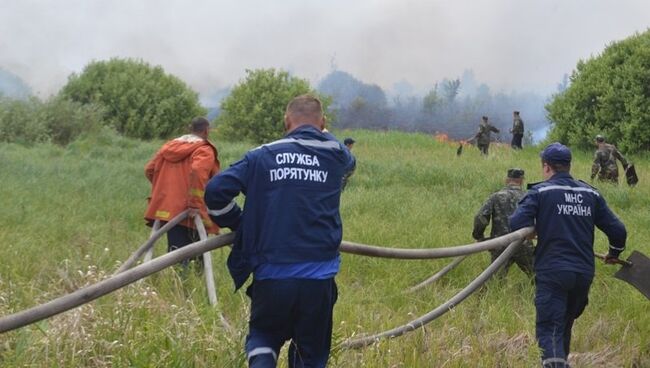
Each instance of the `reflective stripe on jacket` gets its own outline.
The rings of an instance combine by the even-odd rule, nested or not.
[[[342,177],[353,168],[355,161],[349,150],[328,133],[324,133],[314,127],[306,125],[295,129],[284,138],[249,151],[242,159],[210,180],[206,190],[205,199],[213,219],[221,226],[237,230],[237,237],[228,260],[228,266],[236,287],[240,287],[258,265],[265,263],[281,264],[329,261],[338,256],[338,250],[342,237],[342,225],[339,211]],[[241,193],[246,195],[243,213],[233,199]]]

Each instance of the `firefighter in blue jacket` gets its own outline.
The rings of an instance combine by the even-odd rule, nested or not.
[[[594,188],[583,182],[573,179],[569,172],[571,163],[571,151],[561,143],[552,143],[541,152],[542,171],[545,181],[529,185],[529,190],[509,220],[511,231],[534,225],[538,238],[534,262],[536,286],[535,303],[537,313],[536,320],[536,336],[542,352],[542,364],[545,368],[554,367],[568,367],[567,358],[569,354],[572,327],[574,322],[582,313],[587,304],[589,290],[594,274],[594,227],[597,227],[607,235],[609,243],[609,251],[606,257],[606,263],[614,263],[625,247],[627,234],[625,226],[609,208],[601,194]]]
[[[293,99],[286,108],[285,121],[286,137],[261,146],[246,153],[244,157],[210,181],[205,190],[205,201],[212,219],[222,227],[227,227],[237,231],[235,242],[227,262],[237,290],[253,273],[253,281],[246,291],[251,298],[251,309],[246,346],[247,359],[250,367],[275,367],[280,349],[286,341],[292,340],[288,352],[289,367],[325,367],[329,356],[331,343],[333,307],[337,299],[337,289],[334,280],[340,265],[339,245],[342,239],[342,224],[339,211],[342,178],[354,165],[354,159],[347,148],[328,132],[322,132],[325,122],[321,102],[311,95],[302,95]],[[241,193],[246,196],[243,212],[233,199]]]

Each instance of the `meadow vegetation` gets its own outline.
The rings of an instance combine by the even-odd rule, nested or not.
[[[28,147],[11,143],[0,143],[0,260],[0,315],[4,316],[47,301],[109,276],[149,235],[142,218],[150,186],[143,174],[143,166],[162,142],[144,142],[118,136],[109,129],[87,134],[65,147],[45,142]],[[338,281],[340,295],[335,309],[334,346],[330,367],[531,367],[539,364],[534,335],[533,285],[515,266],[504,281],[491,280],[487,286],[437,320],[417,331],[355,351],[337,348],[346,338],[396,327],[431,310],[459,291],[488,265],[490,255],[483,253],[470,256],[448,275],[428,287],[410,295],[404,291],[444,267],[451,259],[419,261],[388,260],[344,255]],[[86,305],[22,329],[0,335],[0,367],[244,367],[243,341],[247,327],[248,300],[243,291],[235,292],[225,268],[226,248],[212,252],[219,300],[217,309],[209,305],[202,277],[193,273],[183,280],[175,269],[168,269]],[[492,146],[489,157],[481,157],[475,147],[467,146],[459,158],[454,145],[425,134],[360,131],[334,131],[340,137],[354,136],[358,167],[343,194],[341,203],[345,240],[374,245],[410,248],[443,247],[471,243],[473,216],[488,195],[502,186],[507,167],[525,168],[528,182],[541,180],[538,147],[527,147],[518,153],[505,146]],[[574,327],[574,367],[650,367],[650,317],[647,299],[630,286],[612,277],[617,267],[598,264],[587,310]],[[643,240],[650,238],[650,157],[631,156],[641,177],[638,187],[597,185],[610,205],[628,226],[629,240],[625,256],[635,249],[650,255],[650,246]],[[213,135],[225,168],[255,144],[227,142]],[[574,152],[574,173],[577,178],[589,179],[591,152]],[[220,325],[219,311],[225,315],[239,332],[231,334]],[[597,232],[595,250],[606,253],[606,237]],[[164,240],[157,245],[156,254],[165,252]],[[286,367],[284,351],[280,366]]]

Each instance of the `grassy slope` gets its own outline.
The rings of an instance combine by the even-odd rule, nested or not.
[[[149,234],[141,219],[149,189],[141,168],[161,143],[139,143],[108,134],[80,141],[65,149],[47,145],[29,148],[13,145],[0,145],[0,301],[0,316],[27,308],[108,276]],[[8,367],[134,366],[143,367],[172,366],[178,367],[241,366],[248,302],[242,291],[234,294],[224,266],[227,250],[213,252],[221,308],[241,333],[228,335],[220,326],[217,313],[207,304],[203,282],[198,276],[182,282],[171,269],[85,306],[0,337],[0,365]],[[506,169],[515,165],[524,168],[530,181],[542,180],[536,147],[516,153],[505,147],[492,147],[489,158],[482,158],[474,147],[467,147],[461,158],[455,156],[456,147],[424,135],[357,131],[340,133],[355,136],[358,168],[342,198],[345,239],[362,243],[411,248],[440,247],[471,243],[472,217],[487,195],[501,186]],[[537,362],[534,335],[533,287],[515,266],[505,282],[494,282],[431,324],[404,337],[380,343],[361,351],[333,351],[331,366],[400,367],[534,366]],[[449,260],[415,261],[382,260],[346,255],[338,279],[340,297],[335,312],[335,345],[349,336],[396,327],[436,307],[461,289],[483,269],[490,258],[485,253],[470,257],[445,278],[417,293],[404,295],[402,291],[442,268]],[[613,362],[615,366],[650,366],[650,319],[645,298],[628,285],[611,277],[616,268],[598,264],[589,306],[574,328],[573,350],[578,353],[575,366],[590,367]],[[650,247],[643,240],[650,237],[650,159],[636,158],[641,184],[638,188],[603,186],[599,189],[628,227],[630,248],[650,254]],[[224,167],[235,160],[250,146],[217,141]],[[575,153],[573,173],[579,178],[589,178],[590,153]],[[606,239],[598,232],[595,248],[605,253]]]

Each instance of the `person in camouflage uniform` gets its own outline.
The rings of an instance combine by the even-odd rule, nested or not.
[[[614,184],[618,184],[618,168],[616,160],[620,160],[625,170],[628,165],[628,161],[626,159],[618,150],[614,145],[605,142],[605,138],[601,135],[597,135],[595,139],[597,147],[598,147],[595,153],[592,168],[591,179],[593,180],[598,174],[598,181],[609,182]]]
[[[477,132],[474,137],[469,140],[471,141],[475,141],[479,149],[483,155],[487,155],[491,139],[490,134],[492,132],[499,133],[500,131],[495,127],[488,122],[488,116],[483,116]]]
[[[347,183],[350,178],[354,173],[356,169],[356,161],[355,161],[351,170],[344,174],[342,181],[342,189],[340,190],[344,191],[347,185]],[[344,139],[344,144],[348,149],[351,153],[353,147],[356,141],[352,138],[349,138],[349,137]]]
[[[509,216],[513,214],[519,201],[523,198],[526,193],[522,188],[524,177],[524,170],[517,168],[507,170],[506,186],[500,190],[490,195],[477,214],[474,219],[474,225],[472,235],[475,240],[480,241],[485,240],[484,236],[484,232],[491,219],[492,223],[490,237],[494,238],[510,233],[509,222]],[[534,247],[532,241],[526,239],[518,250],[502,268],[498,273],[499,277],[505,277],[511,265],[515,262],[520,269],[530,277],[534,277],[533,264],[533,256]],[[505,248],[490,250],[492,262],[506,249]]]
[[[513,111],[513,126],[510,131],[513,135],[511,143],[511,147],[514,149],[522,149],[522,141],[524,133],[524,123],[520,116],[519,111]]]

